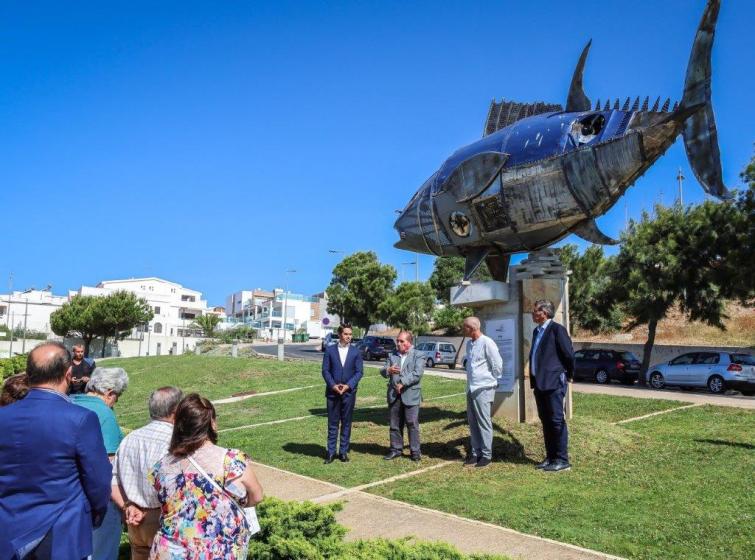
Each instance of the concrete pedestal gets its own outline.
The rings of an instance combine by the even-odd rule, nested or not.
[[[532,334],[535,327],[531,314],[534,302],[540,299],[550,299],[556,307],[555,321],[568,326],[568,277],[555,253],[551,249],[529,254],[525,261],[509,268],[509,282],[476,282],[451,289],[451,305],[471,307],[482,323],[482,331],[497,343],[504,362],[504,369],[493,406],[493,414],[520,422],[533,422],[538,420],[537,410],[529,379],[529,353],[532,342]],[[567,391],[565,410],[567,419],[572,416],[571,391]]]

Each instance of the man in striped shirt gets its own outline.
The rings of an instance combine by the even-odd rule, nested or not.
[[[148,559],[152,541],[159,527],[160,505],[156,492],[147,480],[147,474],[150,468],[167,453],[172,436],[175,411],[183,395],[180,389],[173,387],[162,387],[152,392],[149,399],[149,412],[152,420],[149,424],[130,433],[123,439],[116,454],[113,471],[113,485],[118,485],[125,500],[124,510],[128,529],[132,560]]]

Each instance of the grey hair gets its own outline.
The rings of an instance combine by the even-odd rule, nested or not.
[[[156,389],[152,392],[149,398],[148,405],[150,418],[155,420],[167,418],[174,414],[179,403],[183,397],[183,393],[179,388],[171,386],[167,386]]]
[[[542,310],[551,320],[555,315],[555,307],[552,301],[544,299],[536,301],[534,305],[535,309]]]
[[[403,329],[398,333],[397,337],[401,335],[401,334],[405,334],[408,339],[409,342],[413,344],[413,334],[412,332],[408,330]]]
[[[86,387],[86,392],[94,392],[103,395],[112,390],[118,397],[127,389],[129,380],[126,372],[123,368],[115,367],[96,367],[92,373]]]
[[[480,330],[481,328],[481,324],[480,319],[474,316],[471,316],[464,319],[463,324],[467,325],[471,328],[475,330]]]

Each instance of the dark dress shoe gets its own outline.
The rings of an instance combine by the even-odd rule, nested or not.
[[[398,458],[402,456],[402,452],[394,450],[391,450],[388,454],[383,457],[384,460],[392,460]]]
[[[332,463],[335,459],[335,455],[334,454],[330,454],[328,455],[327,455],[324,461],[324,464],[328,464]]]
[[[342,462],[349,462],[350,460],[347,453],[341,453],[339,456],[339,460]]]
[[[487,467],[492,463],[492,459],[488,458],[480,458],[477,463],[476,462],[475,468],[483,468]]]
[[[536,469],[543,469],[547,467],[547,466],[551,464],[551,462],[547,457],[546,459],[536,465],[535,466]]]
[[[421,460],[421,455],[417,454],[412,454],[414,455],[411,455],[410,459],[415,462],[420,462]]]
[[[569,462],[561,460],[557,460],[552,462],[547,466],[543,468],[544,471],[549,472],[557,472],[570,470],[571,466]]]
[[[475,467],[478,461],[478,458],[475,456],[469,455],[465,460],[463,464],[464,467]]]

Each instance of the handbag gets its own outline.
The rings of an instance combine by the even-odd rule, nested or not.
[[[215,481],[216,480],[208,475],[190,455],[187,458],[197,471],[217,489],[223,494],[230,498],[231,502],[242,514],[246,521],[251,535],[258,533],[261,529],[255,507],[247,507],[243,508],[236,502],[235,498],[231,495]]]

